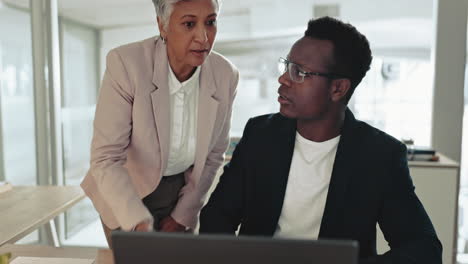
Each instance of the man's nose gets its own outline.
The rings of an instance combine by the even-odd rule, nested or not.
[[[289,73],[290,72],[286,71],[284,73],[279,76],[278,81],[281,84],[289,87],[291,83],[292,82],[290,78]]]

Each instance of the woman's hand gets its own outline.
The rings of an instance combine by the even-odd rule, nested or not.
[[[180,224],[174,220],[171,216],[167,216],[161,220],[159,228],[161,232],[185,232],[186,228],[186,227]]]
[[[148,221],[146,220],[141,222],[135,226],[134,231],[146,232],[150,232],[154,230],[153,229],[152,221]]]

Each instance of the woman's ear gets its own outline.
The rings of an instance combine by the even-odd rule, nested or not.
[[[343,79],[336,79],[332,80],[331,91],[331,100],[334,102],[338,102],[346,99],[348,92],[350,92],[351,88],[351,83],[349,79],[341,78]]]
[[[164,28],[163,22],[158,15],[157,20],[158,27],[160,34],[160,36],[165,39],[166,39],[167,35],[167,33],[165,29]]]

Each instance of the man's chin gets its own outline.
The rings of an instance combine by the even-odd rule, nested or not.
[[[280,108],[279,113],[283,116],[287,118],[295,118],[295,116],[291,113],[281,107]]]

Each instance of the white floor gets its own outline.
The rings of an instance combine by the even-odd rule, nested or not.
[[[108,247],[101,223],[98,218],[96,221],[82,229],[82,230],[72,237],[63,242],[64,245],[69,246],[77,246],[100,247]]]

